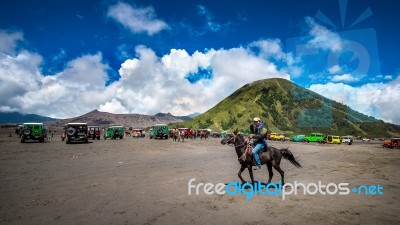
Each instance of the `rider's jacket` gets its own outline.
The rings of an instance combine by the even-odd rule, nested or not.
[[[254,134],[253,139],[254,139],[254,143],[261,142],[265,143],[266,142],[267,130],[264,126],[265,125],[261,122],[257,128],[253,129]]]

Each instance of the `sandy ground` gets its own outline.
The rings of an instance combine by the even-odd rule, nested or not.
[[[347,182],[350,188],[362,185],[383,185],[383,195],[358,195],[352,192],[348,195],[289,195],[285,201],[281,196],[257,195],[247,201],[245,195],[212,194],[188,195],[188,181],[192,178],[196,178],[195,185],[201,182],[220,183],[228,183],[237,180],[239,166],[233,147],[220,145],[220,139],[198,140],[187,140],[183,143],[176,143],[171,140],[151,140],[147,138],[136,140],[128,137],[122,140],[96,140],[91,143],[67,145],[56,135],[54,140],[43,143],[31,143],[21,144],[16,136],[7,137],[9,130],[2,129],[0,133],[0,224],[289,224],[400,224],[400,150],[390,150],[381,148],[378,144],[355,143],[354,145],[324,145],[295,143],[269,142],[276,147],[288,147],[304,168],[297,169],[284,159],[281,164],[287,182],[316,183],[321,180],[323,184]],[[255,172],[255,178],[266,183],[268,176],[265,165],[261,170]],[[275,170],[273,182],[278,182],[281,178]],[[245,179],[249,180],[248,171],[244,171]]]

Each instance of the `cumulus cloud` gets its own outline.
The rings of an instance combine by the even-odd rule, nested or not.
[[[119,69],[120,79],[105,87],[109,66],[103,62],[102,54],[84,55],[68,62],[62,72],[45,76],[40,70],[42,59],[40,55],[26,51],[22,51],[13,56],[2,53],[0,64],[0,94],[5,97],[0,100],[0,111],[11,111],[16,109],[24,113],[33,113],[60,118],[72,117],[80,115],[96,108],[105,111],[115,113],[129,113],[152,114],[160,112],[170,112],[175,115],[185,115],[195,112],[204,112],[242,86],[255,80],[277,77],[291,79],[285,69],[280,69],[271,61],[254,53],[249,47],[242,47],[226,49],[199,51],[189,54],[185,49],[171,49],[169,53],[158,57],[153,50],[145,46],[137,46],[135,50],[136,57],[124,61]],[[189,81],[188,76],[201,73],[208,70],[210,76],[200,76],[195,80]]]
[[[341,75],[337,75],[333,76],[331,80],[334,82],[354,82],[359,80],[358,78],[350,74],[343,74]]]
[[[163,20],[157,19],[153,7],[149,6],[144,8],[135,7],[123,2],[120,2],[115,5],[111,6],[108,11],[107,15],[129,29],[134,33],[147,32],[148,35],[152,35],[159,32],[169,27]]]
[[[343,41],[340,36],[336,33],[331,31],[327,28],[317,23],[313,18],[307,17],[306,19],[306,23],[307,23],[310,29],[309,33],[312,38],[312,39],[307,43],[315,48],[329,50],[333,52],[338,52],[342,50],[344,45]]]
[[[393,123],[400,124],[400,114],[398,113],[400,109],[400,105],[395,103],[400,95],[400,75],[396,79],[388,83],[370,83],[357,87],[353,87],[347,84],[339,83],[315,84],[311,85],[309,89],[318,93],[324,96],[345,104],[349,106],[353,109],[362,113],[383,119],[384,121]]]

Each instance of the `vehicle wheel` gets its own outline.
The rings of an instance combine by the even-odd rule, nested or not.
[[[39,139],[39,143],[45,142],[44,141],[44,137],[40,138]]]
[[[307,140],[307,143],[309,143],[309,140]]]
[[[123,136],[120,136],[120,139],[123,139]]]
[[[25,140],[23,136],[21,136],[21,143],[25,143]]]
[[[100,140],[100,137],[97,137],[97,140]]]
[[[66,144],[70,144],[70,142],[67,138],[66,143]]]

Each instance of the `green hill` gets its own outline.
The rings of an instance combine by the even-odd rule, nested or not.
[[[326,98],[316,93],[295,84],[287,80],[274,78],[258,81],[245,85],[223,100],[211,109],[189,121],[172,125],[179,127],[191,127],[195,129],[204,128],[210,128],[216,131],[232,131],[237,128],[245,132],[254,117],[260,117],[267,125],[270,132],[284,133],[286,134],[320,132],[327,134],[348,135],[374,137],[381,137],[400,136],[400,126],[387,123],[384,122],[358,112],[345,105]]]

